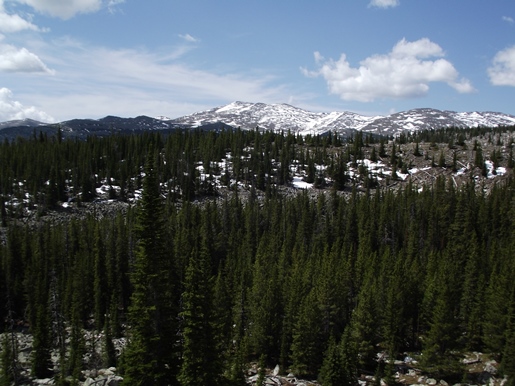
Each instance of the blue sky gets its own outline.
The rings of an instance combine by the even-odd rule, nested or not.
[[[383,115],[419,107],[427,107],[458,111],[499,111],[515,115],[515,0],[509,0],[284,0],[17,0],[0,0],[0,121],[29,118],[50,122],[76,118],[100,118],[107,115],[132,117],[140,115],[178,117],[239,100],[247,102],[286,103],[312,111],[351,111],[366,115]]]

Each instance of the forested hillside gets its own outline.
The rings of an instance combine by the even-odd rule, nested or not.
[[[335,136],[307,137],[256,131],[178,132],[164,138],[158,134],[87,139],[83,141],[41,136],[0,144],[0,182],[2,233],[0,276],[1,385],[28,384],[34,378],[53,378],[55,384],[77,384],[85,379],[85,370],[117,366],[125,385],[245,385],[244,371],[250,362],[260,362],[261,367],[277,365],[299,377],[318,380],[323,385],[355,385],[362,374],[375,374],[389,384],[396,383],[394,359],[414,358],[421,373],[450,382],[477,383],[462,363],[467,352],[485,352],[495,359],[511,385],[515,376],[515,218],[512,141],[513,128],[449,129],[402,136],[395,139],[358,136],[345,143]],[[32,339],[29,361],[21,363],[17,335],[29,333]],[[114,200],[120,204],[118,212],[106,212],[104,207]],[[422,162],[432,165],[416,178],[416,170],[423,170]],[[380,172],[370,165],[383,162]]]

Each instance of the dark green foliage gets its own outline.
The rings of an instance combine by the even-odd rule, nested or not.
[[[263,386],[265,385],[266,367],[265,369],[266,363],[266,355],[262,354],[260,357],[258,364],[258,377],[256,382],[256,386]]]
[[[89,346],[84,339],[85,329],[103,332],[101,365],[119,365],[127,385],[244,384],[243,369],[253,360],[296,370],[297,375],[319,376],[324,385],[354,385],[361,372],[380,374],[384,380],[391,381],[392,368],[377,365],[377,352],[384,352],[393,358],[404,352],[423,352],[422,370],[462,378],[460,360],[465,349],[493,353],[511,383],[515,374],[513,361],[515,213],[513,208],[515,183],[507,177],[487,194],[478,194],[473,182],[458,188],[452,181],[439,176],[429,188],[406,184],[399,190],[366,190],[371,184],[359,176],[351,193],[346,162],[360,163],[370,140],[357,135],[350,144],[337,143],[337,137],[308,136],[302,139],[289,134],[240,130],[214,133],[180,132],[164,138],[157,134],[78,141],[40,139],[0,145],[0,196],[4,198],[1,216],[7,228],[0,250],[0,295],[9,305],[0,310],[0,330],[9,330],[12,319],[34,334],[33,374],[79,380]],[[69,221],[42,225],[12,221],[24,211],[9,203],[8,197],[24,197],[25,189],[31,194],[28,205],[41,210],[41,216],[89,185],[92,195],[101,184],[112,187],[118,198],[132,203],[132,196],[143,188],[141,200],[118,214],[92,213]],[[391,148],[392,167],[406,171],[413,159],[408,141],[446,143],[456,137],[456,146],[464,146],[455,129],[405,135]],[[332,188],[312,198],[310,191],[281,197],[279,184],[289,185],[293,168]],[[228,184],[237,180],[249,187],[244,196],[233,184],[232,190],[212,201],[204,196],[222,192],[213,189],[209,174],[224,167]],[[126,337],[129,343],[121,358],[116,357],[113,338]],[[56,375],[50,361],[50,350],[57,350],[63,362]],[[386,141],[382,139],[375,157],[386,157]],[[494,153],[500,162],[509,161],[504,150]],[[11,362],[12,354],[6,349],[1,363]],[[71,191],[64,188],[63,181],[72,181]],[[478,166],[484,169],[484,160],[478,159]],[[220,164],[230,150],[231,158]],[[9,370],[2,378],[12,380]]]
[[[324,356],[324,361],[319,374],[319,380],[323,386],[339,386],[349,384],[346,378],[346,370],[341,349],[335,342],[333,337],[329,342],[329,346]]]
[[[438,167],[444,167],[446,166],[445,153],[442,151],[441,151],[439,156]]]
[[[205,237],[202,239],[200,250],[195,248],[191,254],[186,272],[184,291],[182,298],[183,309],[180,314],[182,321],[181,329],[183,334],[182,363],[178,377],[179,383],[183,386],[205,385],[210,386],[218,385],[220,381],[221,370],[220,355],[216,341],[218,337],[216,329],[216,323],[212,297],[213,291],[210,261]]]
[[[321,327],[319,321],[319,314],[317,308],[316,300],[314,291],[311,291],[301,304],[298,319],[293,331],[292,355],[293,367],[298,375],[305,375],[312,376],[317,374],[319,369],[322,364],[324,350],[324,343],[321,338]]]
[[[43,304],[36,307],[35,312],[35,323],[32,332],[34,337],[32,363],[32,372],[35,377],[42,378],[50,377],[53,373],[51,359],[51,332],[49,316],[46,308],[46,304]]]
[[[478,144],[475,148],[475,160],[474,162],[476,167],[483,169],[484,165],[484,162],[482,149]]]
[[[9,386],[12,384],[17,384],[18,372],[16,354],[17,356],[16,337],[13,335],[5,333],[3,336],[0,343],[1,352],[0,363],[0,386]]]
[[[129,315],[131,325],[130,334],[130,342],[125,354],[124,361],[126,380],[127,384],[142,385],[148,384],[163,385],[168,384],[173,381],[175,366],[174,350],[175,330],[175,320],[173,296],[172,288],[174,288],[172,259],[167,255],[165,244],[165,231],[162,217],[163,213],[157,178],[156,162],[153,158],[153,152],[149,152],[145,170],[144,189],[138,219],[138,246],[131,281],[135,289],[132,294]]]
[[[422,155],[420,152],[419,146],[419,142],[417,142],[419,141],[415,142],[415,146],[413,154],[414,156],[418,157]]]
[[[324,362],[319,374],[319,380],[323,386],[353,386],[357,385],[357,381],[356,354],[352,349],[352,345],[350,341],[350,330],[346,329],[342,335],[340,343],[336,343],[333,337],[331,337],[327,351],[324,357]]]
[[[501,368],[503,372],[508,378],[507,384],[511,386],[515,384],[515,337],[514,330],[512,326],[510,326],[510,329],[506,332],[507,338],[503,355],[503,359],[501,364]]]

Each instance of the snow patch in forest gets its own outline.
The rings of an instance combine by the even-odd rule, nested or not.
[[[310,189],[314,186],[313,185],[312,183],[308,183],[302,180],[302,178],[298,176],[294,176],[293,179],[293,185],[295,188],[302,189]]]
[[[467,168],[465,167],[461,167],[463,168],[458,169],[457,173],[456,171],[456,176],[464,175],[467,170]]]
[[[506,168],[504,167],[498,167],[494,169],[494,165],[492,161],[488,160],[484,162],[488,171],[487,176],[487,178],[491,179],[505,174],[506,172]]]

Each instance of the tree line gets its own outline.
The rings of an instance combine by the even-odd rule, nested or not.
[[[493,154],[487,154],[497,166],[505,158],[510,168],[514,166],[512,139],[503,143],[501,133],[512,133],[515,127],[465,129],[449,128],[400,134],[389,150],[386,145],[392,138],[357,132],[346,140],[333,132],[326,135],[306,136],[257,130],[227,130],[204,132],[200,130],[179,130],[166,136],[156,132],[139,135],[113,135],[105,138],[90,136],[87,140],[64,139],[59,135],[50,137],[34,134],[33,138],[0,142],[0,213],[5,226],[6,217],[23,217],[27,210],[35,210],[40,214],[57,207],[59,203],[71,200],[79,203],[93,201],[97,196],[96,189],[103,185],[108,190],[110,198],[125,201],[134,199],[142,185],[142,172],[148,147],[152,145],[158,154],[158,176],[168,200],[175,202],[216,195],[222,186],[231,189],[243,184],[272,195],[279,187],[291,185],[294,171],[304,175],[304,180],[318,188],[350,189],[357,179],[373,189],[378,184],[360,161],[367,155],[374,163],[380,158],[396,170],[406,173],[410,163],[400,153],[400,145],[414,143],[412,153],[416,156],[422,156],[418,146],[420,142],[434,143],[447,143],[449,148],[465,147],[465,141],[479,136],[486,137],[496,148]],[[476,141],[472,149],[476,155],[475,164],[486,172],[483,151]],[[456,166],[456,159],[451,163],[446,159],[442,149],[437,157],[433,153],[433,166]],[[355,168],[361,167],[351,180],[348,171],[349,162]],[[503,148],[510,150],[503,156]],[[220,184],[216,180],[220,176]]]

